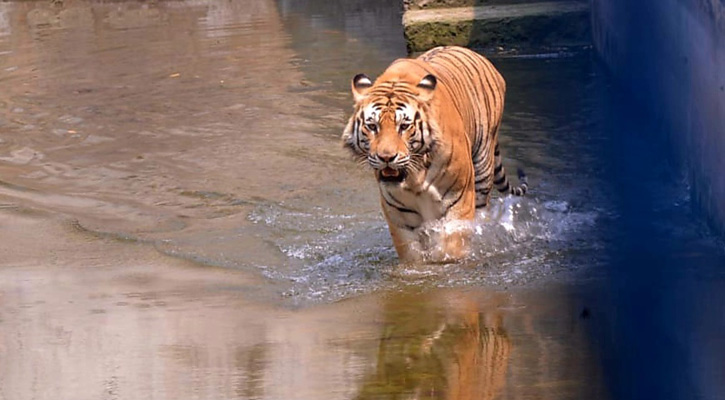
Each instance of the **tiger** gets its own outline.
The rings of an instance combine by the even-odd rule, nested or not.
[[[351,87],[354,103],[353,112],[342,133],[342,143],[360,164],[368,165],[373,169],[380,193],[380,201],[399,260],[403,262],[426,261],[456,261],[466,256],[471,229],[443,229],[435,239],[431,240],[429,227],[433,222],[471,221],[477,210],[488,204],[492,188],[507,194],[522,196],[528,191],[528,182],[523,170],[518,170],[519,186],[511,186],[504,169],[498,143],[498,133],[502,118],[506,87],[505,80],[488,59],[469,49],[455,46],[435,47],[416,58],[396,59],[374,82],[365,73],[353,76]]]
[[[377,347],[375,367],[369,370],[361,380],[356,400],[375,399],[404,399],[491,400],[499,397],[506,381],[513,345],[505,326],[505,316],[500,307],[507,303],[497,300],[504,296],[494,295],[481,304],[481,299],[467,294],[437,291],[428,291],[423,294],[398,293],[388,296],[381,302],[380,322],[383,327]],[[410,396],[413,392],[420,396]]]

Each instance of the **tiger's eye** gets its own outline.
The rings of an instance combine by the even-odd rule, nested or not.
[[[411,126],[408,124],[401,124],[399,128],[401,132],[408,130],[408,128]]]
[[[366,127],[366,129],[374,133],[377,129],[377,126],[374,124],[367,124]]]

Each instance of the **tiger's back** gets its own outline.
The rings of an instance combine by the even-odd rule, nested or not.
[[[503,115],[506,86],[504,78],[486,58],[468,49],[459,47],[436,47],[419,56],[418,60],[426,63],[434,70],[438,79],[451,92],[451,98],[465,125],[471,148],[471,156],[475,171],[476,209],[485,206],[488,202],[491,190],[494,185],[502,192],[511,192],[517,195],[523,194],[519,188],[511,188],[506,177],[498,147],[498,132]]]

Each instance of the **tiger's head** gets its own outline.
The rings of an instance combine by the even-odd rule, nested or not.
[[[352,81],[352,91],[355,102],[354,111],[342,135],[344,144],[362,164],[367,164],[374,169],[377,180],[383,183],[400,183],[413,173],[422,171],[429,166],[428,154],[435,145],[435,127],[429,120],[430,103],[435,91],[437,80],[433,75],[428,74],[420,78],[408,75],[381,76],[374,84],[365,74],[357,74]]]

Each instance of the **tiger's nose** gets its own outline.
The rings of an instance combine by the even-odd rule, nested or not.
[[[398,154],[396,153],[392,154],[388,153],[377,153],[377,157],[382,161],[387,163],[391,163],[392,162],[397,158]]]

